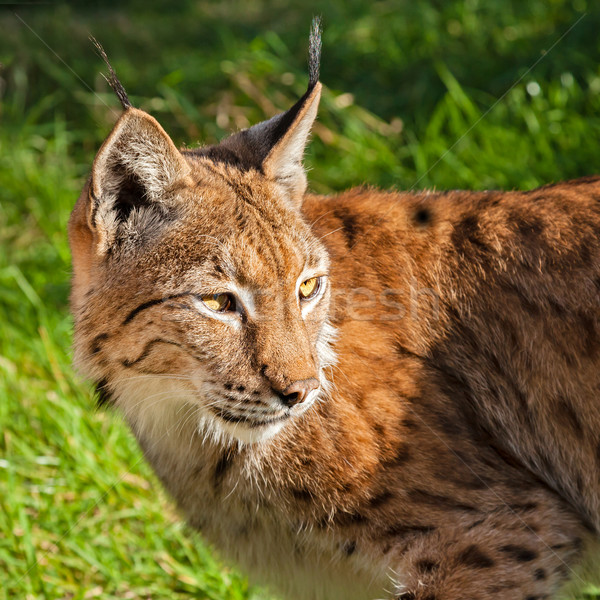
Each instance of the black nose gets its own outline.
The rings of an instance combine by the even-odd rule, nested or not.
[[[311,391],[319,388],[319,384],[318,380],[314,378],[300,380],[295,382],[290,385],[282,392],[277,392],[283,404],[287,407],[291,407],[304,401]]]

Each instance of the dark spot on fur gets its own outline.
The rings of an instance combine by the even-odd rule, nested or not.
[[[182,349],[182,345],[178,343],[173,341],[160,338],[155,338],[147,343],[144,347],[141,353],[137,358],[133,359],[123,359],[121,362],[122,365],[127,368],[131,367],[137,364],[147,358],[154,347],[159,344],[171,345]]]
[[[349,482],[345,481],[347,482],[341,482],[340,486],[341,490],[345,492],[346,493],[351,493],[355,491],[356,487],[354,483],[353,482]]]
[[[533,550],[529,549],[519,546],[510,544],[500,547],[500,551],[508,555],[515,560],[519,562],[529,562],[536,559],[539,555]]]
[[[369,522],[368,518],[364,515],[360,513],[356,512],[340,512],[336,517],[336,521],[340,526],[344,527],[348,526],[364,524]]]
[[[432,216],[430,211],[426,208],[421,208],[415,212],[414,219],[416,223],[421,226],[424,226],[430,223]]]
[[[416,431],[419,429],[419,425],[415,420],[408,418],[402,421],[402,425],[406,430],[411,431]]]
[[[553,298],[548,298],[547,300],[550,307],[555,314],[557,316],[560,318],[564,318],[565,314],[566,314],[566,310],[558,301]]]
[[[544,570],[545,569],[539,568],[534,571],[534,579],[538,580],[542,580],[546,579],[546,574]]]
[[[350,397],[354,402],[357,408],[362,409],[364,406],[364,399],[362,395],[363,394],[352,393]]]
[[[493,443],[489,443],[490,451],[493,451],[496,457],[502,461],[511,468],[512,472],[511,477],[514,478],[518,477],[520,490],[524,491],[528,489],[537,488],[539,482],[534,478],[529,476],[524,473],[525,470],[522,462],[516,457],[511,454],[506,450],[497,446]],[[488,487],[492,486],[493,480],[489,479],[487,488]],[[493,465],[490,462],[489,466],[493,466],[497,469],[499,464]],[[551,469],[550,464],[547,469]]]
[[[456,459],[464,464],[459,466],[455,461],[450,461],[446,462],[440,461],[431,473],[437,479],[451,484],[456,487],[468,490],[479,490],[488,488],[494,483],[490,478],[467,471],[462,467],[465,463],[463,459],[456,454]]]
[[[348,247],[352,248],[355,244],[356,238],[359,232],[359,225],[356,218],[352,215],[344,212],[339,211],[335,211],[334,214],[337,218],[341,220],[344,234],[346,238],[347,244]]]
[[[386,490],[370,498],[369,503],[369,507],[373,509],[377,509],[386,504],[390,501],[395,497],[393,492]]]
[[[245,391],[245,387],[242,385],[238,385],[236,388],[237,391],[239,392],[243,392]]]
[[[473,248],[477,249],[479,255],[488,252],[488,248],[482,238],[479,222],[475,214],[467,215],[460,223],[458,223],[455,227],[451,237],[453,243],[459,252],[465,253]]]
[[[538,505],[537,504],[533,502],[528,502],[530,503],[514,503],[509,505],[509,508],[514,511],[529,511],[534,510],[536,509]]]
[[[581,265],[585,267],[590,265],[592,261],[592,253],[590,247],[585,240],[579,247],[579,258]]]
[[[223,387],[228,391],[231,391],[233,388],[233,384],[228,382],[226,383],[225,383]]]
[[[308,489],[304,488],[295,488],[290,491],[294,497],[299,500],[308,502],[313,499],[313,495]]]
[[[345,543],[342,548],[342,551],[346,556],[350,556],[355,552],[356,548],[356,542],[352,540]]]
[[[216,490],[220,485],[227,472],[231,467],[233,463],[233,455],[228,449],[222,455],[216,464],[213,474],[213,486]]]
[[[385,436],[385,428],[379,423],[374,423],[372,426],[373,430],[378,438],[381,438]]]
[[[434,561],[427,559],[421,559],[415,563],[416,568],[420,571],[424,573],[430,573],[438,568],[439,568],[439,564]]]
[[[425,534],[435,530],[435,527],[423,525],[413,525],[401,523],[392,526],[386,529],[383,533],[384,537],[403,537],[408,535],[421,534]]]
[[[559,423],[564,423],[567,427],[571,428],[576,436],[580,438],[583,433],[583,427],[576,413],[570,403],[565,398],[560,398],[557,404],[557,417]]]
[[[100,352],[101,348],[102,342],[108,339],[109,335],[107,333],[103,333],[96,336],[92,341],[90,346],[90,350],[91,354],[96,354]]]
[[[397,600],[416,600],[416,596],[414,593],[410,592],[404,592],[397,596]]]
[[[423,361],[422,357],[418,356],[418,355],[407,348],[399,341],[395,340],[393,343],[394,350],[399,357],[404,358],[408,357],[412,358],[416,358],[420,361]]]
[[[591,359],[595,359],[597,356],[600,349],[600,342],[596,328],[594,319],[586,315],[580,315],[580,322],[583,333],[584,351],[586,356]]]
[[[465,511],[468,512],[478,512],[477,508],[469,504],[463,503],[447,496],[436,494],[420,489],[414,489],[409,492],[409,497],[411,501],[418,505],[427,505],[436,508]]]
[[[518,233],[523,236],[537,242],[537,239],[544,229],[544,225],[541,220],[533,216],[523,217],[521,214],[516,216],[513,216]]]
[[[467,527],[467,531],[468,531],[475,528],[485,521],[485,519],[478,519],[472,523]]]
[[[384,460],[382,465],[384,469],[402,466],[409,461],[411,456],[408,444],[401,444],[395,451],[394,455]]]
[[[494,566],[494,561],[480,550],[476,545],[470,545],[456,556],[459,563],[473,568],[490,568]]]

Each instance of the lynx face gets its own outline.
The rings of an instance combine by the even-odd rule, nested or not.
[[[170,295],[185,293],[164,309],[161,318],[165,331],[172,330],[176,335],[175,339],[193,354],[197,365],[188,375],[202,402],[205,414],[234,436],[249,441],[273,434],[291,417],[301,415],[315,401],[324,384],[323,370],[327,363],[328,327],[326,323],[329,299],[328,262],[326,252],[311,234],[296,212],[278,204],[276,197],[263,190],[252,195],[252,205],[233,190],[216,186],[195,192],[202,198],[213,198],[210,221],[203,213],[189,215],[189,221],[161,244],[159,264],[167,265],[175,247],[179,256],[187,256],[184,265],[176,264],[164,274],[166,281],[171,281]],[[234,233],[227,226],[221,230],[206,221],[231,222],[236,212],[246,225]],[[198,243],[182,249],[178,244],[179,235],[186,240],[197,239]],[[279,226],[272,226],[279,218]],[[186,290],[180,292],[183,283]]]
[[[320,85],[315,81],[301,100],[289,112],[233,136],[217,146],[180,153],[157,122],[147,114],[128,106],[95,160],[92,176],[73,214],[69,229],[74,257],[73,303],[76,325],[76,362],[124,411],[137,433],[194,418],[201,430],[219,438],[224,432],[245,443],[267,438],[309,409],[326,388],[324,369],[333,361],[329,346],[332,330],[327,321],[329,298],[328,259],[326,251],[303,220],[299,208],[307,184],[300,160],[318,105]]]

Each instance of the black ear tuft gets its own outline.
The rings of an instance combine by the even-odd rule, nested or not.
[[[299,205],[305,192],[307,183],[306,176],[302,163],[303,154],[316,116],[322,87],[318,80],[321,48],[321,17],[314,17],[310,31],[308,59],[309,75],[308,88],[304,95],[287,111],[232,135],[217,145],[189,151],[191,155],[205,157],[215,162],[225,163],[241,170],[256,169],[277,184],[282,192],[295,206]]]
[[[133,107],[123,86],[117,77],[113,68],[108,59],[106,52],[100,43],[92,36],[90,36],[90,40],[94,45],[107,66],[109,71],[109,77],[104,76],[106,80],[117,96],[124,110]]]
[[[296,138],[297,143],[287,147],[292,150],[289,161],[300,164],[310,128],[315,117],[321,88],[319,81],[321,46],[321,17],[317,16],[313,18],[310,32],[308,58],[309,79],[307,91],[290,109],[267,120],[232,135],[217,145],[199,148],[187,152],[192,155],[205,157],[215,162],[225,163],[242,170],[255,169],[263,172],[267,158],[272,155],[274,148],[280,144],[284,138],[294,138],[294,130],[299,134]],[[314,111],[308,110],[314,103]]]
[[[309,37],[309,89],[313,88],[319,80],[321,47],[322,20],[320,16],[315,16],[313,19]]]

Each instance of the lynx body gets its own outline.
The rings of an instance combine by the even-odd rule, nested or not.
[[[307,93],[291,110],[213,146],[180,152],[153,118],[130,106],[118,80],[112,79],[126,110],[95,159],[92,174],[70,218],[76,363],[98,386],[105,400],[123,412],[150,463],[186,517],[226,557],[288,598],[311,600],[393,598],[428,600],[553,599],[567,580],[578,580],[577,567],[600,527],[600,298],[600,178],[588,178],[524,192],[389,193],[359,189],[331,197],[308,196],[301,158],[318,105],[317,37],[313,37],[311,79]]]

